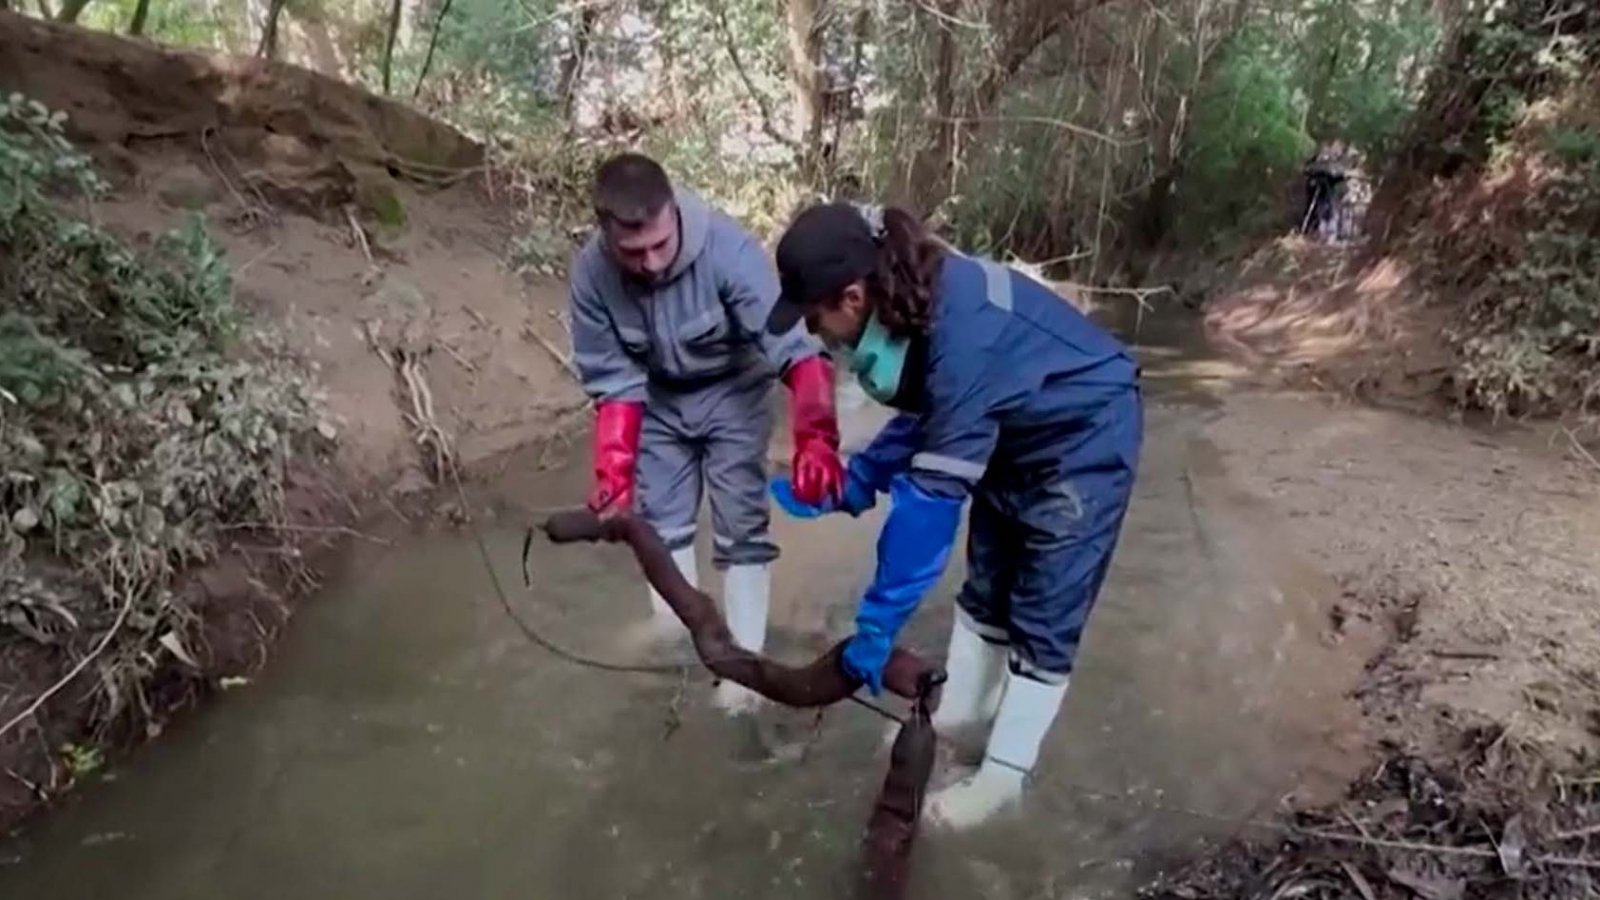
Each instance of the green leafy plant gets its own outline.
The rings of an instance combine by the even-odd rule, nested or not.
[[[1526,236],[1518,260],[1491,273],[1486,289],[1477,297],[1457,335],[1463,356],[1461,374],[1470,402],[1500,414],[1554,412],[1568,399],[1582,408],[1594,403],[1600,390],[1600,228],[1600,163],[1591,162],[1563,170],[1530,201],[1537,205],[1539,225]]]
[[[0,638],[76,649],[97,643],[101,720],[140,708],[147,680],[173,660],[194,617],[176,587],[186,568],[213,559],[226,531],[245,523],[270,528],[283,519],[285,473],[294,455],[311,441],[319,416],[315,393],[300,368],[265,335],[252,331],[234,301],[229,263],[197,217],[161,239],[150,254],[135,253],[114,236],[70,214],[74,204],[95,198],[104,186],[63,134],[63,117],[15,95],[0,106],[0,291],[16,299],[0,316],[0,585]]]
[[[1274,223],[1281,215],[1278,193],[1312,148],[1312,139],[1304,130],[1305,102],[1282,55],[1286,52],[1276,34],[1259,27],[1243,29],[1226,47],[1197,100],[1192,140],[1186,160],[1183,190],[1187,227],[1197,233],[1193,239],[1203,241],[1203,234],[1249,233]]]

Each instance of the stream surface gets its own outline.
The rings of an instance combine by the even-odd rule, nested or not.
[[[861,830],[885,770],[884,721],[849,703],[815,716],[770,708],[755,719],[728,719],[711,706],[708,675],[616,675],[572,665],[531,644],[508,618],[468,529],[413,536],[351,554],[320,595],[305,603],[261,676],[181,722],[0,849],[0,899],[115,897],[121,900],[499,898],[818,898],[849,897]],[[1089,628],[1079,668],[1021,815],[958,837],[925,830],[917,846],[912,897],[925,900],[1125,897],[1154,860],[1233,833],[1306,784],[1334,780],[1348,761],[1337,749],[1357,719],[1341,696],[1360,663],[1321,642],[1333,588],[1275,537],[1273,510],[1236,487],[1227,460],[1201,434],[1208,417],[1227,400],[1229,367],[1208,355],[1189,317],[1171,314],[1142,322],[1136,340],[1148,381],[1147,440],[1140,480],[1113,571]],[[519,559],[523,524],[540,509],[581,502],[587,481],[583,443],[559,471],[519,471],[473,493],[485,542],[518,614],[555,641],[586,654],[620,660],[633,651],[620,636],[647,613],[646,591],[630,555],[621,548],[532,546],[533,589],[523,588]],[[848,629],[855,597],[870,575],[878,516],[794,522],[775,510],[774,530],[785,553],[774,569],[773,653],[801,660]],[[908,643],[940,657],[962,571],[959,556],[909,628]],[[848,402],[846,442],[869,437],[882,411]],[[718,595],[704,528],[701,537],[706,588]]]

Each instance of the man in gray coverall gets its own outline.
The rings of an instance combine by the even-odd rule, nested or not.
[[[599,228],[572,265],[570,311],[575,367],[597,410],[590,508],[604,515],[638,513],[659,532],[684,576],[698,584],[694,547],[700,502],[708,487],[713,527],[713,565],[724,573],[724,611],[734,640],[756,652],[764,645],[770,590],[769,567],[779,552],[769,533],[766,455],[773,426],[771,394],[780,377],[791,391],[794,490],[818,501],[836,496],[842,480],[831,363],[802,322],[783,335],[768,335],[765,324],[780,292],[776,271],[763,247],[732,219],[712,209],[695,193],[673,186],[657,162],[626,152],[604,163],[594,176],[593,201]],[[651,589],[651,636],[659,640],[686,633],[662,598]],[[751,708],[758,696],[726,681],[717,687],[717,703],[732,712]]]

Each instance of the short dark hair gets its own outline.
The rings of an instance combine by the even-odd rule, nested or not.
[[[597,168],[592,189],[592,201],[596,216],[602,225],[618,225],[628,228],[638,228],[650,222],[673,200],[672,184],[663,168],[656,162],[645,155],[633,152],[626,152],[611,157]]]

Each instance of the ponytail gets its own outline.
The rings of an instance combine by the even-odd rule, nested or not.
[[[944,245],[934,237],[915,216],[899,208],[887,207],[882,212],[882,234],[875,268],[865,279],[869,294],[873,298],[878,319],[887,331],[895,338],[925,337],[931,327],[938,279],[945,252]]]

